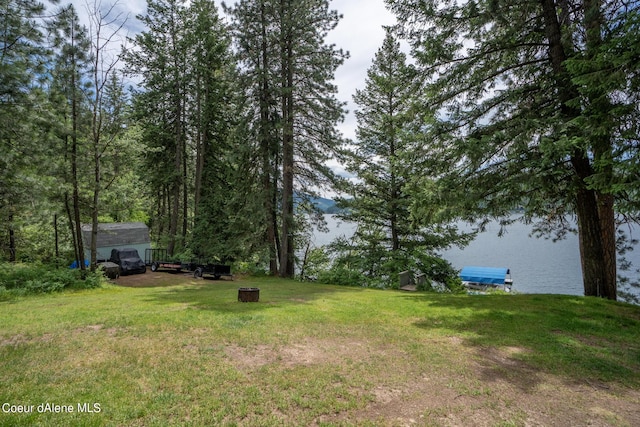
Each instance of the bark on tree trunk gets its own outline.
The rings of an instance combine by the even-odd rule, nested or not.
[[[589,103],[592,111],[589,117],[590,122],[599,130],[591,136],[596,171],[602,178],[605,188],[611,186],[613,179],[613,160],[612,137],[611,133],[614,126],[609,120],[608,113],[612,107],[609,98],[604,90],[590,90]],[[596,194],[600,223],[604,262],[605,276],[605,281],[601,290],[601,296],[613,300],[617,300],[617,278],[616,227],[615,222],[614,199],[613,195],[596,190]],[[601,0],[584,0],[584,25],[586,29],[586,56],[591,59],[596,56],[602,45],[602,29],[603,17]]]
[[[9,215],[8,219],[9,233],[9,262],[15,263],[17,258],[16,255],[16,247],[15,234],[13,222],[14,217],[13,212],[13,206],[9,206]]]
[[[173,256],[175,252],[180,210],[182,166],[182,152],[181,129],[180,122],[182,114],[181,109],[181,102],[178,98],[177,103],[176,119],[177,121],[174,137],[175,135],[174,169],[173,173],[174,177],[171,190],[171,209],[169,225],[169,240],[167,250],[169,256]]]
[[[594,173],[593,166],[585,149],[576,148],[571,157],[571,161],[575,175],[575,208],[578,221],[580,251],[585,295],[602,297],[615,299],[616,293],[615,228],[613,205],[613,200],[598,194],[587,185],[587,181]],[[571,100],[578,98],[579,93],[571,81],[566,71],[564,63],[568,58],[563,42],[562,27],[558,19],[555,0],[540,0],[545,24],[545,31],[549,44],[549,58],[556,80],[562,118],[567,122],[581,116],[581,111],[570,105]],[[596,141],[594,145],[601,143]]]
[[[289,0],[281,0],[281,18],[284,29],[281,38],[281,75],[282,83],[281,104],[283,127],[283,184],[281,245],[280,276],[293,278],[294,274],[294,243],[293,239],[294,211],[294,146],[293,89],[293,67],[292,36],[290,28],[290,21],[291,5]]]
[[[593,191],[581,189],[576,198],[576,211],[578,223],[579,235],[579,242],[584,289],[585,296],[594,296],[601,297],[603,288],[606,282],[605,279],[604,256],[600,242],[601,230],[599,218],[597,216],[597,202]]]
[[[617,265],[616,230],[615,220],[614,201],[613,196],[606,194],[598,194],[598,211],[600,220],[601,236],[603,251],[605,276],[601,296],[608,299],[617,300]]]
[[[97,247],[98,225],[99,202],[100,184],[100,162],[99,153],[95,152],[95,171],[94,192],[93,199],[92,220],[92,224],[90,248],[90,262],[91,270],[95,271],[97,264]]]
[[[79,186],[78,177],[78,143],[77,139],[79,118],[77,110],[77,96],[75,88],[76,82],[75,73],[72,73],[71,83],[74,92],[72,96],[72,113],[71,158],[72,198],[73,214],[77,248],[77,252],[79,267],[83,274],[85,270],[84,247],[82,236],[81,223]],[[75,70],[75,64],[72,69]]]
[[[205,125],[202,119],[202,110],[201,77],[198,73],[196,84],[197,89],[196,98],[196,117],[198,117],[198,129],[196,133],[196,139],[195,143],[196,151],[195,181],[194,194],[194,218],[197,218],[198,214],[200,200],[201,196],[202,178],[204,166],[204,148],[206,144],[208,132],[205,130]]]
[[[278,254],[279,246],[277,236],[277,207],[276,193],[278,172],[277,167],[277,150],[272,149],[274,144],[273,137],[274,125],[271,121],[272,117],[271,110],[272,93],[269,83],[269,54],[268,49],[266,12],[264,2],[260,2],[261,33],[261,44],[260,61],[261,65],[260,88],[260,119],[261,123],[259,136],[262,155],[262,183],[264,199],[263,204],[266,223],[266,237],[269,253],[269,270],[271,275],[276,276],[279,271]]]
[[[75,229],[74,224],[72,211],[68,193],[66,191],[64,196],[65,200],[65,206],[69,227],[70,234],[72,239],[75,260],[79,262],[80,256],[78,252],[78,245],[76,239]]]

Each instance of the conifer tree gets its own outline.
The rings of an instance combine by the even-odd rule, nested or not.
[[[60,125],[57,130],[64,158],[64,168],[62,172],[67,184],[64,188],[63,197],[75,250],[75,257],[81,269],[85,269],[84,247],[81,226],[84,214],[82,206],[87,206],[86,194],[82,190],[82,176],[86,172],[87,142],[90,131],[87,102],[91,89],[89,74],[91,67],[91,42],[87,34],[87,28],[81,24],[72,4],[60,9],[55,18],[48,23],[49,34],[55,50],[54,65],[52,73],[52,99],[60,119]]]
[[[134,99],[135,114],[141,123],[144,133],[143,138],[149,149],[146,159],[150,186],[157,191],[157,205],[156,220],[152,225],[157,234],[166,238],[168,252],[172,255],[180,243],[184,245],[185,229],[180,236],[180,215],[186,222],[185,213],[187,205],[184,201],[187,196],[185,189],[186,182],[187,146],[186,108],[188,84],[188,49],[186,37],[185,5],[179,0],[148,0],[146,15],[137,16],[147,29],[133,39],[135,47],[126,51],[125,56],[130,72],[141,77],[140,88]]]
[[[237,74],[232,60],[230,35],[220,19],[214,3],[209,0],[195,0],[187,10],[189,47],[191,59],[188,70],[191,90],[189,113],[189,126],[195,150],[195,173],[194,224],[190,248],[200,256],[226,262],[232,261],[246,254],[244,248],[245,238],[252,228],[247,222],[251,215],[246,215],[244,200],[246,196],[244,189],[245,177],[237,173],[242,167],[237,155],[242,153],[242,145],[247,143],[232,136],[237,123],[237,114],[240,102],[235,91]]]
[[[241,66],[240,85],[245,93],[246,100],[244,104],[243,115],[248,134],[246,149],[247,159],[256,165],[249,177],[258,184],[256,198],[261,201],[261,210],[257,222],[262,230],[262,237],[269,264],[269,270],[272,275],[277,275],[279,271],[278,265],[280,245],[278,219],[278,190],[281,180],[280,166],[281,160],[279,137],[279,129],[280,117],[277,96],[279,76],[277,66],[279,54],[276,49],[275,26],[273,19],[274,2],[267,0],[243,0],[231,7],[224,5],[225,11],[233,17],[232,31],[237,48],[236,53]]]
[[[406,62],[406,58],[390,28],[386,28],[386,36],[367,73],[366,85],[363,90],[357,90],[354,99],[359,108],[355,112],[358,123],[356,133],[357,139],[350,153],[347,170],[355,175],[356,182],[349,192],[350,198],[342,199],[341,204],[345,209],[340,216],[344,219],[357,224],[357,230],[349,245],[341,251],[343,259],[346,253],[352,258],[351,266],[357,265],[363,274],[375,280],[383,280],[385,286],[396,284],[399,272],[406,270],[425,273],[431,278],[444,282],[452,272],[445,262],[437,258],[436,251],[454,243],[456,234],[454,229],[432,224],[423,224],[418,228],[413,225],[409,209],[411,201],[407,193],[407,187],[412,176],[418,172],[412,164],[411,156],[414,146],[411,129],[420,128],[420,116],[416,116],[413,106],[413,95],[417,82],[417,70]],[[421,175],[427,175],[429,170],[421,170]]]
[[[265,214],[263,225],[270,249],[271,270],[286,278],[294,276],[295,248],[294,194],[312,193],[312,187],[330,184],[335,177],[326,165],[328,159],[335,155],[342,141],[334,126],[343,118],[342,106],[335,97],[337,90],[332,82],[336,68],[343,62],[346,54],[334,46],[325,44],[326,35],[337,25],[340,18],[337,12],[329,9],[329,2],[325,0],[243,0],[228,10],[234,18],[236,41],[246,80],[246,92],[253,100],[255,108],[248,110],[253,114],[254,132],[259,137],[260,145]],[[279,208],[280,219],[276,221],[275,212]]]
[[[26,176],[34,164],[34,158],[30,155],[36,152],[33,124],[39,121],[34,116],[39,98],[36,93],[36,79],[43,74],[44,69],[42,65],[46,53],[43,44],[43,35],[38,17],[44,12],[44,5],[38,1],[28,0],[5,0],[0,2],[0,149],[2,153],[0,157],[0,220],[2,236],[0,246],[10,261],[16,261],[16,223],[26,207],[29,196],[33,194],[25,184],[29,181]]]
[[[444,178],[442,197],[449,196],[457,211],[472,217],[499,216],[508,222],[511,208],[523,206],[526,220],[542,219],[537,229],[566,232],[566,215],[575,215],[577,220],[585,295],[616,299],[616,260],[615,205],[628,196],[626,180],[617,172],[628,168],[637,156],[633,141],[638,138],[626,132],[630,127],[637,128],[638,111],[630,84],[638,73],[637,48],[624,42],[638,35],[638,6],[616,1],[567,1],[544,0],[518,3],[480,0],[461,3],[417,0],[405,1],[387,0],[387,4],[398,14],[401,32],[411,43],[426,81],[421,94],[427,111],[437,111],[438,122],[421,132],[424,137],[425,158],[440,158]],[[417,215],[428,207],[429,198],[417,191]]]

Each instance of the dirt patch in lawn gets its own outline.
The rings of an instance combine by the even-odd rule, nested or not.
[[[449,369],[436,369],[422,372],[402,384],[378,384],[370,391],[374,400],[365,408],[356,412],[323,416],[317,422],[340,423],[367,420],[377,425],[409,426],[413,425],[460,426],[492,426],[499,425],[534,426],[640,426],[640,392],[616,385],[605,384],[584,379],[571,381],[539,371],[511,356],[522,349],[475,349],[467,347],[459,347],[457,355],[468,361],[459,366],[459,361],[453,361]]]
[[[420,425],[453,426],[488,426],[503,425],[526,426],[640,426],[640,392],[620,386],[586,379],[572,381],[540,371],[518,359],[517,355],[528,350],[516,347],[498,348],[481,348],[465,346],[461,340],[452,337],[448,342],[452,349],[451,365],[427,370],[414,368],[401,351],[392,348],[382,349],[377,345],[365,341],[353,342],[340,338],[329,339],[308,338],[297,344],[240,347],[234,343],[225,347],[226,358],[238,369],[250,375],[268,364],[288,368],[318,365],[342,365],[360,361],[371,364],[381,360],[388,366],[385,374],[368,389],[354,391],[368,396],[370,403],[363,409],[323,415],[316,419],[316,425],[331,424],[343,425],[369,423],[376,425],[403,426]],[[440,341],[428,342],[424,345],[443,345]]]
[[[162,270],[154,272],[147,266],[146,273],[121,276],[117,279],[111,280],[111,283],[121,286],[141,288],[148,287],[163,287],[180,285],[194,283],[224,281],[242,281],[244,275],[223,276],[219,279],[215,279],[209,276],[195,278],[193,272],[181,271]]]
[[[227,346],[225,351],[228,358],[234,366],[242,370],[248,370],[270,364],[278,364],[286,367],[318,365],[323,364],[334,364],[344,363],[349,360],[359,360],[366,357],[371,357],[372,352],[376,351],[366,343],[343,339],[321,339],[307,338],[303,342],[282,346],[272,346],[264,345],[248,347],[243,347],[233,344]]]
[[[11,346],[15,347],[24,344],[31,344],[39,342],[50,342],[54,336],[51,334],[45,334],[41,336],[37,337],[29,337],[22,334],[18,334],[5,338],[0,338],[0,347]]]
[[[207,280],[209,279],[194,278],[193,273],[185,272],[161,271],[153,272],[147,267],[147,272],[142,274],[137,274],[121,276],[117,279],[112,280],[111,283],[120,286],[140,288],[149,287],[160,287],[173,286],[190,283],[199,280]]]

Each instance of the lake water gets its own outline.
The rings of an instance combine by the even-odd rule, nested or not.
[[[457,269],[467,266],[508,267],[514,282],[513,289],[521,293],[537,293],[579,295],[584,293],[577,235],[569,234],[566,239],[556,242],[542,238],[530,237],[531,226],[517,222],[507,227],[504,236],[498,237],[499,225],[494,223],[488,225],[485,232],[479,234],[469,245],[462,249],[455,247],[445,251],[441,255]],[[317,246],[326,245],[339,236],[351,237],[355,231],[355,224],[339,221],[332,215],[324,215],[330,232],[325,233],[315,230],[313,244]],[[635,266],[640,266],[640,247],[626,256]],[[472,230],[470,226],[466,230],[462,227],[465,231]]]

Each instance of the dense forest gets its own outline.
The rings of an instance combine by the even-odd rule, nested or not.
[[[200,256],[228,263],[238,263],[282,277],[293,277],[310,262],[336,280],[384,286],[397,282],[399,271],[410,270],[447,284],[456,272],[437,255],[439,249],[470,240],[453,226],[455,220],[475,221],[481,229],[487,220],[498,219],[506,227],[518,208],[537,234],[559,238],[571,231],[579,234],[585,295],[617,299],[624,253],[632,241],[619,225],[639,220],[640,4],[621,0],[474,0],[466,2],[423,0],[385,0],[399,22],[389,29],[355,98],[358,127],[355,141],[345,139],[336,128],[347,112],[336,96],[335,72],[350,55],[326,40],[342,16],[325,0],[240,0],[232,5],[205,0],[148,0],[145,12],[134,18],[123,13],[117,3],[85,3],[88,19],[81,20],[73,5],[42,4],[36,0],[0,0],[0,257],[7,262],[38,262],[66,265],[85,256],[81,225],[92,228],[90,269],[96,266],[96,237],[99,223],[140,221],[149,225],[154,243],[176,257]],[[321,220],[314,198],[329,190],[340,195],[340,216],[359,225],[354,238],[311,253],[306,249],[311,226]],[[339,177],[329,166],[331,160],[341,162],[354,178]],[[576,218],[577,230],[572,230],[566,218]],[[125,34],[133,19],[138,32]],[[400,40],[410,45],[410,53],[400,49]]]

